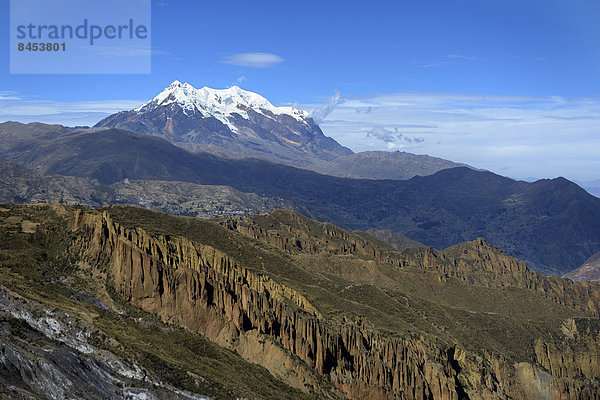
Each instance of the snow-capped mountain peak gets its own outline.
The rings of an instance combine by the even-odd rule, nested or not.
[[[272,115],[289,115],[299,122],[306,123],[309,117],[308,113],[288,106],[278,107],[270,103],[267,99],[256,93],[244,90],[236,85],[226,89],[215,89],[204,87],[198,89],[187,83],[182,83],[176,80],[150,101],[133,110],[138,113],[145,113],[160,107],[174,103],[180,106],[186,115],[199,113],[204,117],[214,117],[229,127],[236,134],[239,130],[233,121],[238,115],[247,120],[251,117],[247,114],[249,109],[268,117]]]
[[[119,112],[105,118],[96,124],[96,128],[116,128],[141,133],[156,135],[192,151],[207,151],[221,156],[232,157],[250,157],[265,158],[286,163],[294,159],[306,159],[331,160],[340,156],[352,154],[351,150],[342,146],[333,139],[325,136],[321,130],[308,113],[289,106],[283,107],[275,106],[262,96],[235,86],[224,89],[215,89],[207,87],[196,88],[188,83],[174,81],[152,99],[139,107],[132,110]]]

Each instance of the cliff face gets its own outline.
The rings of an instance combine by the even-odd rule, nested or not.
[[[97,262],[88,265],[80,256],[84,234],[81,230],[72,231],[77,214],[90,223],[99,215],[78,213],[71,207],[38,205],[20,206],[0,206],[0,399],[19,399],[196,399],[315,399],[315,396],[293,388],[273,376],[262,366],[248,362],[238,355],[181,326],[165,324],[158,317],[128,303],[107,282],[105,263],[112,255],[97,253]]]
[[[347,257],[356,254],[366,259],[349,258],[347,263],[382,263],[384,268],[405,269],[416,276],[436,276],[435,281],[444,285],[468,283],[469,287],[516,288],[527,290],[535,301],[550,301],[559,315],[551,321],[563,321],[562,325],[549,328],[545,334],[537,324],[526,355],[504,354],[492,350],[476,349],[460,338],[453,338],[452,329],[431,321],[439,335],[412,329],[395,331],[382,328],[368,316],[349,313],[340,314],[324,306],[324,301],[290,278],[297,270],[284,270],[278,259],[293,265],[299,263],[287,253],[273,249],[274,259],[244,251],[259,245],[218,226],[209,227],[232,239],[241,251],[237,253],[176,234],[166,234],[164,227],[151,233],[110,211],[99,213],[77,211],[72,219],[71,228],[81,234],[71,247],[80,253],[90,266],[103,269],[112,277],[117,292],[132,304],[159,315],[166,321],[200,333],[252,361],[261,364],[291,385],[321,397],[429,399],[480,399],[543,398],[600,399],[597,318],[598,286],[572,284],[566,281],[534,275],[521,264],[481,242],[441,252],[426,249],[394,254],[389,247],[378,247],[376,239],[361,241],[334,227],[317,237],[308,235],[293,242],[257,227],[226,220],[223,225],[292,253],[300,251],[321,255],[341,254]],[[394,294],[383,285],[381,290],[390,297]],[[503,335],[489,330],[484,335]],[[563,332],[557,339],[552,337],[554,332]],[[330,243],[330,238],[338,238],[340,243]],[[325,381],[333,383],[337,389],[330,388]],[[437,321],[433,312],[428,319]],[[247,252],[251,258],[241,260]],[[296,231],[313,232],[310,228]],[[565,314],[576,318],[563,319]],[[425,322],[415,321],[413,327]]]
[[[453,350],[438,347],[420,340],[385,337],[357,321],[345,320],[334,326],[321,319],[319,313],[302,295],[263,276],[253,273],[218,250],[181,238],[160,236],[153,238],[141,229],[127,229],[112,220],[107,212],[100,217],[82,213],[76,216],[74,228],[88,230],[78,246],[86,245],[85,255],[93,265],[103,260],[115,282],[117,292],[129,301],[145,310],[159,314],[165,320],[199,332],[254,361],[264,361],[274,356],[272,364],[266,367],[292,384],[319,392],[318,380],[311,369],[329,378],[350,397],[388,398],[390,393],[417,399],[433,398],[458,399],[456,373],[447,354]],[[280,371],[282,365],[292,371]]]

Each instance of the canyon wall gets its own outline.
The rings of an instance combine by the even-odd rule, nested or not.
[[[102,268],[111,278],[118,294],[136,306],[159,315],[165,321],[202,334],[217,343],[237,352],[248,360],[262,365],[289,384],[322,398],[346,397],[356,399],[514,399],[533,398],[566,399],[600,399],[598,336],[595,331],[582,329],[582,321],[565,324],[565,335],[578,335],[584,346],[573,346],[567,340],[561,344],[538,342],[535,349],[536,363],[510,361],[497,353],[474,354],[436,338],[415,333],[399,335],[379,330],[363,319],[346,316],[337,319],[327,318],[297,290],[254,268],[250,268],[219,249],[178,236],[149,234],[141,228],[126,227],[115,221],[109,213],[76,211],[71,220],[71,229],[79,234],[72,246],[92,268]],[[438,263],[437,258],[448,261],[448,256],[425,249],[406,254],[397,264],[437,268],[449,276],[468,279],[460,260]],[[581,289],[552,287],[543,288],[549,297],[564,298],[564,303],[595,311],[594,297],[586,307]],[[350,241],[351,250],[359,248],[377,259],[383,259],[382,253]],[[507,269],[523,276],[522,265],[508,262]],[[283,240],[274,242],[276,247],[286,249],[287,243]],[[531,281],[519,282],[527,288]],[[311,248],[307,241],[299,246]]]

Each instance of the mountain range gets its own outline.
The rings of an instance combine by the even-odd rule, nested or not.
[[[379,179],[408,179],[418,175],[430,175],[442,169],[466,165],[438,158],[401,152],[372,151],[355,154],[349,149],[340,145],[334,140],[326,136],[308,113],[289,106],[277,107],[258,94],[244,90],[236,86],[221,90],[204,87],[198,90],[187,83],[175,81],[150,101],[132,110],[119,112],[104,119],[96,124],[94,128],[116,128],[159,136],[182,148],[194,152],[206,152],[225,158],[257,158],[308,169],[321,173],[341,177]]]
[[[290,107],[275,107],[266,99],[256,93],[245,91],[236,86],[227,89],[219,90],[205,87],[197,89],[187,83],[175,81],[150,101],[133,110],[120,112],[104,119],[94,126],[98,128],[118,128],[135,132],[157,135],[185,148],[196,151],[209,151],[223,156],[240,158],[255,157],[270,159],[274,161],[288,160],[306,164],[313,160],[331,160],[340,156],[352,154],[351,150],[340,145],[333,139],[325,136],[319,127],[306,112]]]
[[[7,122],[0,126],[0,398],[15,399],[331,399],[428,400],[597,399],[600,392],[600,283],[594,282],[600,270],[600,200],[563,177],[524,182],[435,157],[399,152],[353,152],[325,136],[309,114],[290,107],[275,107],[263,97],[236,87],[217,91],[175,82],[148,103],[106,118],[93,128]]]
[[[433,175],[405,180],[364,180],[339,178],[257,159],[226,159],[205,153],[190,153],[158,137],[114,129],[92,130],[72,130],[57,126],[11,124],[0,124],[0,156],[29,167],[50,174],[91,178],[105,185],[113,185],[126,179],[133,181],[153,180],[190,183],[200,185],[224,185],[244,193],[253,193],[261,198],[282,199],[292,204],[294,209],[319,220],[328,221],[350,230],[388,229],[430,246],[440,249],[481,236],[542,271],[561,275],[577,267],[600,247],[600,200],[563,178],[530,183],[512,180],[489,172],[462,167],[441,170]]]

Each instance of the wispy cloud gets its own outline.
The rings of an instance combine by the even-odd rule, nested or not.
[[[409,143],[421,143],[426,140],[422,137],[412,136],[408,136],[401,132],[398,127],[392,128],[388,128],[377,126],[372,129],[366,133],[366,137],[375,138],[384,142],[388,144],[387,148],[390,148],[389,143],[396,143],[393,147],[400,148],[405,146],[398,143],[399,139]]]
[[[314,122],[321,123],[343,100],[343,98],[339,91],[335,90],[334,95],[330,97],[328,102],[319,107],[313,109],[310,112],[311,117],[316,121]]]
[[[238,77],[230,86],[230,87],[239,85],[247,80],[245,76],[241,75],[243,76]]]
[[[477,58],[473,56],[468,56],[456,54],[450,54],[445,57],[452,59],[458,59],[470,61],[474,61],[478,59]]]
[[[395,142],[398,132],[394,131],[378,126],[374,127],[374,128],[367,132],[366,137],[372,137],[387,143]]]
[[[17,93],[12,91],[0,91],[0,101],[5,100],[19,100],[20,98],[21,97],[17,96]]]
[[[438,61],[429,64],[425,64],[421,65],[421,68],[434,68],[453,63],[450,61]]]
[[[284,59],[277,55],[269,53],[240,53],[226,56],[220,61],[223,63],[234,65],[256,68],[262,68],[271,67],[280,63],[284,61]]]
[[[477,59],[476,57],[457,54],[448,54],[441,60],[419,66],[422,68],[433,68],[440,67],[451,64],[457,64],[461,62],[472,61],[476,61]]]
[[[526,56],[513,55],[512,57],[514,60],[521,61],[529,62],[532,61],[539,62],[543,61],[548,60],[548,57],[544,56],[535,56],[535,57],[530,55]]]

